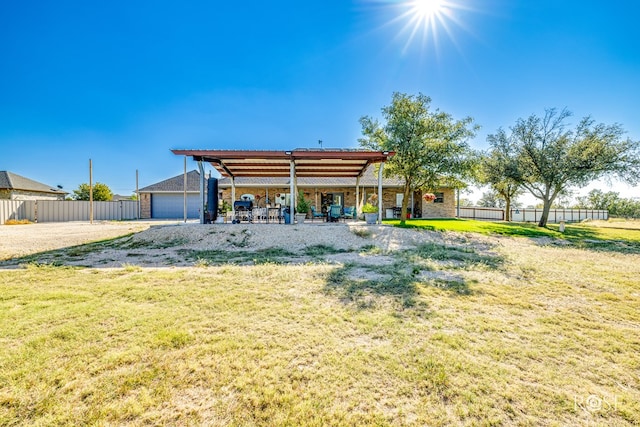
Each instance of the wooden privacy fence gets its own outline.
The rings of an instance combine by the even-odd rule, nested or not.
[[[551,209],[549,213],[548,222],[553,223],[557,223],[561,221],[572,222],[578,222],[587,219],[597,219],[606,220],[609,218],[607,210],[575,209]],[[459,218],[500,221],[505,219],[505,210],[498,208],[466,207],[460,207]],[[525,208],[520,208],[516,209],[511,209],[511,220],[518,222],[538,222],[542,215],[543,209]]]
[[[31,200],[22,201],[12,200],[0,200],[0,225],[11,219],[20,220],[24,219],[35,222],[90,221],[90,201]],[[93,220],[129,220],[138,219],[138,201],[113,201],[109,202],[101,201],[93,202]]]

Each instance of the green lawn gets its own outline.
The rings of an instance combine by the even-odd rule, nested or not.
[[[531,223],[507,222],[497,222],[457,219],[415,219],[406,221],[405,227],[416,228],[439,231],[469,232],[490,235],[494,234],[499,235],[523,237],[546,237],[566,240],[583,247],[595,247],[600,246],[606,249],[606,244],[624,243],[631,252],[640,252],[640,230],[634,222],[617,222],[610,224],[615,226],[597,226],[588,222],[586,223],[566,224],[564,233],[558,232],[559,224],[548,224],[548,228],[543,228]],[[400,220],[385,220],[384,223],[400,226]]]
[[[501,239],[489,255],[477,253],[461,242],[460,246],[426,245],[413,252],[395,254],[395,264],[328,264],[231,266],[153,269],[130,266],[117,269],[79,269],[33,265],[21,270],[0,271],[0,425],[287,425],[291,426],[360,425],[639,425],[640,417],[640,256],[630,252],[534,244],[528,239]],[[464,221],[433,221],[423,225],[480,228],[486,224]],[[358,255],[363,260],[375,258],[375,251]],[[501,223],[503,227],[536,228]]]

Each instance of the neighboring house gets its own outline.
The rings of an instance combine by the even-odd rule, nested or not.
[[[133,197],[135,196],[123,196],[125,195],[114,194],[112,197],[111,201],[126,201],[137,200]]]
[[[0,171],[0,199],[17,200],[64,200],[67,193],[58,188],[54,188],[50,186],[24,177],[8,171]]]
[[[139,189],[140,210],[141,218],[146,219],[152,218],[157,219],[179,219],[184,218],[184,174],[179,175],[157,183]],[[199,196],[200,188],[200,174],[196,169],[187,173],[187,218],[199,218],[200,200]]]
[[[300,177],[297,181],[298,190],[302,190],[305,197],[318,212],[325,211],[330,204],[337,204],[346,207],[356,207],[356,178],[322,178]],[[259,177],[239,177],[235,179],[236,199],[240,199],[244,193],[254,195],[260,208],[267,203],[274,204],[288,205],[290,188],[289,184],[290,179],[286,177],[275,178]],[[413,194],[413,200],[408,203],[409,210],[416,218],[433,218],[456,217],[454,189],[450,188],[442,188],[435,192],[437,199],[433,202],[425,202],[420,191]],[[382,180],[383,194],[383,217],[388,218],[393,217],[394,211],[398,214],[402,203],[404,181],[396,178],[386,178]],[[359,184],[359,194],[363,204],[370,195],[378,192],[377,174],[374,167],[369,167],[361,178]],[[222,200],[232,204],[231,187],[231,181],[228,177],[219,180],[218,186]]]

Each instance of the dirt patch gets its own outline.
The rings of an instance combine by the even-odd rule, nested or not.
[[[158,267],[208,265],[227,263],[252,264],[268,262],[287,263],[321,262],[334,263],[352,263],[376,265],[389,265],[398,253],[412,250],[426,244],[459,244],[459,235],[387,226],[368,226],[363,223],[282,225],[276,224],[218,224],[139,222],[102,222],[98,223],[54,223],[13,226],[2,226],[2,239],[0,243],[0,266],[10,268],[31,262],[90,267],[121,267],[125,265],[136,265],[144,267]],[[483,238],[473,242],[483,252],[492,246]]]

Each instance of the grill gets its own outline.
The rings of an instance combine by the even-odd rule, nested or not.
[[[238,200],[234,202],[234,210],[238,211],[239,210],[249,210],[253,209],[253,202],[250,200]]]
[[[252,224],[253,220],[253,200],[238,200],[234,202],[235,219],[231,222],[235,223],[239,223],[242,221],[246,221]]]

